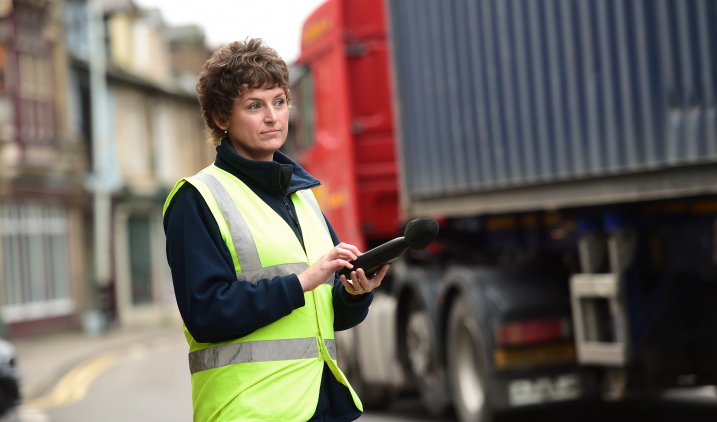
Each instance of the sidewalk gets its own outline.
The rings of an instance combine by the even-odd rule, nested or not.
[[[12,342],[16,349],[18,366],[22,376],[21,384],[23,400],[33,399],[47,393],[62,376],[77,365],[91,357],[101,353],[126,348],[136,343],[141,343],[162,337],[182,335],[182,327],[181,322],[173,323],[162,326],[154,326],[138,329],[113,329],[99,336],[93,336],[78,332],[71,332],[54,334],[31,339],[16,340]]]

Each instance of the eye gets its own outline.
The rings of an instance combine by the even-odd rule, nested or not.
[[[258,110],[260,107],[259,103],[253,103],[246,107],[250,110]]]
[[[282,98],[283,99],[279,99],[274,103],[275,105],[276,106],[283,106],[285,104],[286,100]]]

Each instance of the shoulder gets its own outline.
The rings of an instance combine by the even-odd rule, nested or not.
[[[169,198],[165,215],[170,213],[172,209],[177,208],[177,204],[187,205],[191,203],[196,203],[203,200],[202,196],[195,186],[191,183],[183,183],[172,191]]]
[[[222,250],[227,247],[223,243],[223,238],[217,220],[197,188],[189,183],[186,183],[177,189],[164,214],[163,223],[166,237],[168,241],[174,241],[181,238],[196,239],[208,233],[215,243],[221,246]]]
[[[175,188],[167,202],[164,213],[164,220],[165,226],[170,225],[174,222],[181,224],[188,219],[193,219],[197,217],[203,217],[207,214],[211,216],[211,212],[201,194],[193,184],[189,183],[185,183]]]

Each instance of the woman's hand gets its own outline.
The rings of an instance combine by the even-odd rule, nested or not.
[[[385,275],[389,267],[389,264],[384,264],[382,268],[374,275],[370,277],[367,277],[363,269],[359,269],[351,272],[351,282],[348,281],[344,275],[340,276],[341,281],[350,295],[360,295],[368,293],[380,286],[381,282]]]
[[[338,270],[345,267],[350,269],[354,267],[348,260],[355,260],[362,254],[355,246],[345,243],[341,243],[318,260],[306,270],[298,275],[303,291],[306,292],[313,290],[328,280]]]

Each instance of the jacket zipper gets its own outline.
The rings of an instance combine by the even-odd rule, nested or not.
[[[286,198],[286,196],[285,196],[281,199],[283,199],[283,202],[292,220],[295,224],[297,228],[299,227],[299,223],[295,216],[291,210],[291,209]]]
[[[318,304],[317,289],[313,289],[311,293],[314,300],[314,310],[316,318],[317,328],[317,343],[322,343],[317,345],[320,352],[320,356],[324,362],[325,361],[330,360],[330,356],[327,356],[323,351],[325,347],[325,343],[321,331],[321,327],[318,313],[318,309],[317,302]],[[285,195],[282,199],[287,210],[292,219],[298,228],[299,224],[296,218],[292,212]],[[311,262],[306,249],[305,245],[301,241],[307,259],[307,263]]]
[[[313,289],[311,293],[314,300],[314,309],[316,317],[317,327],[317,343],[321,343],[325,346],[323,336],[321,333],[321,329],[317,305],[318,301],[317,292],[316,294],[317,289]],[[285,206],[289,214],[294,222],[298,229],[299,224],[296,218],[292,212],[287,200],[286,196],[282,197]],[[317,344],[317,346],[320,352],[320,357],[323,357],[324,362],[326,360],[321,345]],[[306,255],[307,261],[309,263],[311,262],[306,251],[305,244],[304,246],[302,241],[302,246],[304,247],[304,251]]]

